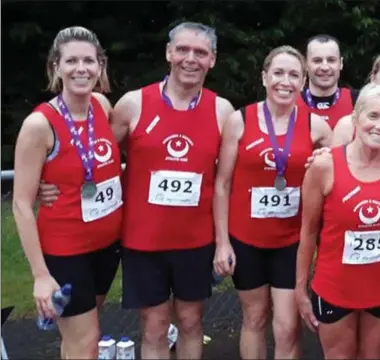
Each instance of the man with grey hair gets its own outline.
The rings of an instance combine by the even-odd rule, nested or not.
[[[142,321],[142,359],[169,359],[167,333],[171,318],[171,310],[174,309],[179,333],[176,349],[178,359],[201,359],[203,335],[201,324],[204,300],[211,295],[212,272],[215,243],[212,216],[212,201],[216,163],[222,130],[226,119],[233,110],[231,103],[203,87],[207,72],[215,66],[217,41],[215,30],[202,24],[188,22],[180,24],[170,31],[166,52],[166,58],[170,66],[170,73],[163,81],[126,93],[115,105],[112,124],[116,138],[120,143],[126,137],[127,166],[124,185],[125,207],[122,242],[123,248],[123,307],[128,308],[140,308]],[[170,299],[173,295],[173,306]]]
[[[202,321],[204,300],[211,295],[212,273],[215,248],[212,207],[215,173],[222,131],[227,118],[234,110],[230,102],[203,87],[206,75],[214,67],[216,59],[217,37],[213,28],[198,23],[186,22],[178,25],[170,31],[166,51],[166,58],[171,70],[164,80],[124,94],[115,106],[112,116],[112,127],[115,138],[121,144],[125,144],[127,166],[124,175],[124,215],[122,239],[123,256],[123,307],[140,309],[142,324],[141,359],[170,359],[167,335],[173,309],[179,333],[176,349],[178,359],[201,359],[203,338]],[[228,247],[220,250],[231,256],[231,274],[234,267],[235,260],[232,249]],[[46,203],[48,191],[41,191],[42,198]]]

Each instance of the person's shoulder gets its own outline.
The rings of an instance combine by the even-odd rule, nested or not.
[[[117,102],[115,106],[120,107],[141,106],[142,92],[142,88],[140,88],[136,89],[130,90],[123,94],[119,100]]]
[[[223,97],[217,96],[216,99],[216,106],[218,110],[222,110],[231,113],[235,110],[231,102],[227,99]]]

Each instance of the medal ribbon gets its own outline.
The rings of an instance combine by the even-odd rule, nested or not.
[[[76,128],[75,123],[63,99],[61,93],[58,97],[57,102],[73,141],[73,145],[74,145],[77,151],[80,158],[85,171],[85,181],[91,182],[93,178],[94,147],[95,143],[94,138],[94,116],[91,104],[89,106],[87,119],[88,123],[88,150],[86,151],[81,140],[78,132]]]
[[[264,112],[264,116],[269,136],[272,146],[275,157],[276,168],[278,176],[283,176],[285,172],[288,160],[288,156],[290,151],[290,148],[294,133],[295,121],[296,109],[295,106],[290,116],[284,146],[283,151],[280,151],[275,133],[271,114],[265,101],[263,107]]]
[[[164,82],[162,90],[162,97],[166,104],[173,108],[173,105],[169,97],[166,95],[165,90],[167,83],[169,77],[167,75],[164,80]],[[193,109],[197,106],[198,102],[201,92],[199,92],[190,102],[188,108],[188,110],[192,110]]]
[[[312,108],[317,108],[315,103],[313,100],[310,89],[308,87],[305,92],[306,101],[309,107]],[[338,87],[334,94],[333,100],[331,106],[335,105],[338,100],[339,100],[340,96],[340,90]]]

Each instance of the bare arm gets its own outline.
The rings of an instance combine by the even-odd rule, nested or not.
[[[307,291],[309,276],[320,228],[322,216],[324,197],[330,192],[332,184],[332,162],[330,153],[324,153],[315,159],[312,165],[306,172],[303,183],[302,190],[302,199],[303,203],[302,218],[302,225],[300,235],[300,242],[297,254],[296,289],[296,298],[301,316],[310,330],[315,332],[318,328],[319,324],[313,312],[312,306]]]
[[[128,133],[133,131],[139,119],[141,112],[141,95],[141,90],[136,90],[125,93],[127,94],[123,95],[115,105],[113,110],[111,114],[111,127],[116,140],[119,144],[122,143]]]
[[[230,116],[235,110],[231,103],[226,99],[225,98],[217,97],[216,100],[216,108],[218,127],[221,134],[222,134],[224,126],[226,122]]]
[[[223,128],[222,139],[218,161],[218,165],[215,183],[215,190],[213,202],[213,208],[214,222],[216,234],[216,242],[217,244],[229,242],[228,235],[228,215],[229,199],[232,177],[238,152],[238,144],[244,130],[244,126],[242,117],[240,111],[234,111],[227,120]]]
[[[300,235],[300,241],[297,258],[297,275],[296,280],[297,288],[301,291],[306,291],[309,275],[317,240],[319,234],[323,208],[324,198],[330,191],[332,186],[332,157],[330,153],[323,153],[315,159],[310,168],[306,171],[302,187],[302,201],[303,205],[302,214],[302,225]]]
[[[352,115],[348,115],[341,118],[336,125],[333,131],[332,142],[332,147],[335,147],[347,144],[353,139],[354,133],[354,126],[352,120]]]
[[[23,248],[27,257],[34,277],[45,276],[49,273],[44,260],[40,244],[35,217],[33,210],[33,206],[37,193],[40,182],[42,168],[48,151],[48,141],[51,130],[46,119],[39,113],[33,113],[25,119],[17,139],[15,153],[15,169],[13,207],[13,211],[17,227]]]
[[[314,147],[314,148],[329,147],[331,146],[332,142],[332,131],[330,127],[327,123],[327,122],[317,115],[313,114],[311,114],[311,136]]]

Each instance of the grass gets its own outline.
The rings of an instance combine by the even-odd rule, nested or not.
[[[10,202],[2,201],[1,222],[1,229],[2,233],[1,242],[1,307],[16,306],[11,317],[26,317],[35,316],[36,313],[33,295],[33,281],[28,262],[24,254],[18,235],[14,219],[12,214]],[[116,302],[120,301],[121,293],[121,271],[119,270],[106,301]]]
[[[36,313],[33,295],[33,283],[28,262],[24,254],[18,235],[14,219],[12,214],[10,201],[2,201],[2,209],[1,216],[2,224],[1,229],[2,233],[1,246],[1,304],[2,308],[9,306],[16,306],[11,317],[26,317],[35,316]],[[119,302],[121,295],[121,270],[120,267],[107,298],[107,302]],[[227,278],[217,287],[216,291],[224,291],[232,286],[231,278]]]

